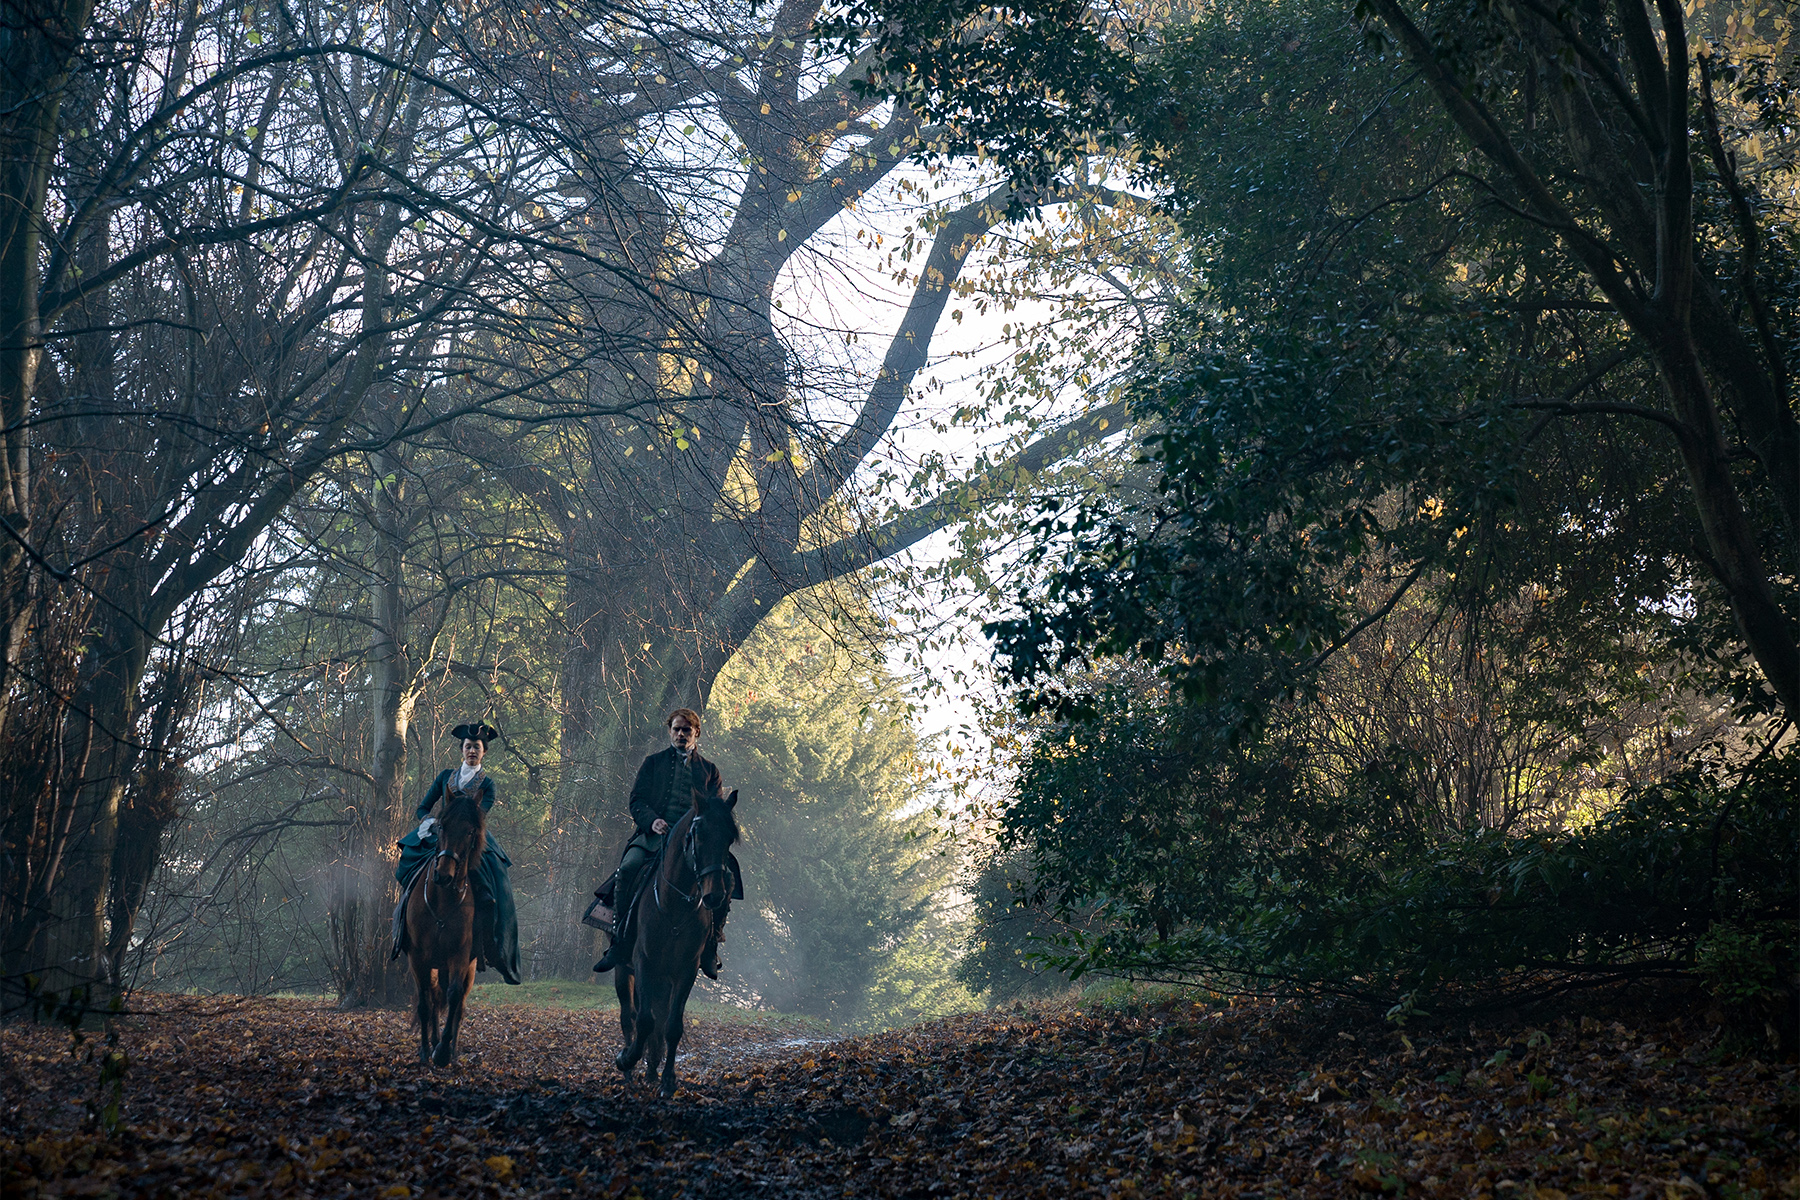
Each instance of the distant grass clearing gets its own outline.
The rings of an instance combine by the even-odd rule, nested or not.
[[[562,980],[527,981],[519,985],[508,985],[500,982],[479,983],[471,989],[471,1002],[493,1007],[523,1006],[539,1008],[617,1011],[617,999],[610,979],[604,983]],[[828,1022],[814,1017],[749,1009],[691,998],[686,1008],[687,1016],[713,1023],[795,1037],[826,1036],[834,1032]]]

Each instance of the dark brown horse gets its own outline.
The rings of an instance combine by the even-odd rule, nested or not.
[[[485,846],[485,815],[474,797],[456,794],[444,810],[437,829],[437,853],[408,892],[406,915],[409,960],[417,986],[416,1018],[420,1034],[419,1062],[447,1066],[453,1061],[465,1002],[474,974],[475,903],[471,872]]]
[[[637,1063],[648,1052],[647,1076],[661,1060],[660,1096],[667,1099],[676,1092],[675,1060],[683,1031],[684,1006],[694,985],[703,948],[714,929],[715,915],[729,900],[735,883],[729,850],[740,835],[732,813],[739,794],[734,790],[725,800],[694,791],[693,807],[668,831],[660,859],[639,891],[630,966],[614,977],[626,1045],[614,1061],[629,1080]]]

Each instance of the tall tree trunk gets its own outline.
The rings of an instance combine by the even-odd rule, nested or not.
[[[77,795],[70,845],[48,898],[50,919],[35,962],[52,988],[105,982],[117,976],[107,952],[114,941],[109,932],[110,892],[120,832],[120,817],[139,755],[133,736],[138,694],[149,651],[149,635],[119,619],[109,621],[102,617],[88,665],[82,671],[84,685],[71,708],[63,731],[64,761],[71,767],[85,762],[86,772],[63,783]]]
[[[623,774],[630,750],[621,746],[618,702],[629,704],[629,692],[614,697],[608,689],[607,643],[613,623],[595,588],[570,589],[565,612],[568,631],[561,667],[563,706],[559,739],[561,766],[550,808],[544,856],[546,876],[527,968],[533,978],[584,978],[596,951],[596,933],[578,922],[592,891],[609,874],[630,829],[614,815],[622,789],[629,789],[630,777]]]
[[[543,906],[530,956],[533,977],[585,978],[596,953],[596,934],[577,922],[595,887],[609,877],[634,829],[626,811],[630,788],[644,756],[668,745],[663,720],[674,707],[703,710],[711,679],[701,680],[691,641],[670,628],[664,605],[621,613],[618,602],[627,596],[642,607],[654,584],[644,579],[582,573],[577,587],[572,573],[567,612],[570,634],[563,661],[562,773],[552,805]]]
[[[408,648],[402,465],[385,450],[370,455],[375,570],[369,580],[371,620],[375,630],[370,642],[370,743],[368,801],[355,809],[331,900],[331,924],[337,959],[335,970],[342,1009],[392,1002],[399,991],[398,974],[390,960],[391,914],[398,897],[389,850],[405,823],[408,742],[417,701],[417,669]]]
[[[572,572],[569,591],[570,638],[563,665],[564,718],[561,738],[565,768],[552,805],[548,884],[530,965],[534,977],[586,978],[590,971],[597,935],[577,922],[595,887],[610,875],[634,829],[627,810],[630,789],[644,756],[668,746],[664,719],[675,707],[693,708],[704,716],[707,699],[719,670],[756,623],[753,618],[726,632],[711,627],[705,616],[719,605],[715,596],[657,597],[657,581],[637,572],[629,580]],[[616,610],[620,597],[629,597],[641,607],[626,615]],[[716,574],[729,582],[738,572],[721,570]]]
[[[185,779],[185,771],[173,763],[158,760],[139,769],[125,787],[121,805],[116,846],[110,862],[106,894],[106,956],[110,981],[115,987],[128,986],[126,963],[136,919],[160,861],[163,833],[178,814],[177,798]]]
[[[91,15],[93,0],[0,0],[0,520],[8,529],[0,532],[0,719],[4,721],[12,669],[18,664],[30,602],[32,565],[21,544],[30,521],[32,467],[28,418],[42,357],[39,294],[44,202],[49,171],[57,146],[60,103],[77,46]]]

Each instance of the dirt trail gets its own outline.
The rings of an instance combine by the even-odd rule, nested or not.
[[[517,1007],[474,1009],[465,1028],[466,1061],[439,1073],[416,1067],[405,1013],[338,1013],[315,1003],[161,1001],[123,1036],[130,1055],[121,1131],[109,1138],[87,1126],[96,1068],[69,1057],[67,1033],[13,1026],[0,1031],[0,1193],[8,1197],[590,1196],[605,1197],[1237,1196],[1391,1194],[1558,1200],[1572,1195],[1798,1197],[1795,1065],[1720,1053],[1716,1032],[1701,1024],[1600,1015],[1393,1030],[1334,1010],[1257,1003],[1229,1009],[1182,1003],[1138,1013],[1068,1007],[976,1015],[871,1037],[797,1045],[792,1025],[695,1021],[681,1094],[666,1104],[621,1086],[610,1061],[619,1037],[613,1013]]]

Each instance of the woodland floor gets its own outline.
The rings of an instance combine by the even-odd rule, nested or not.
[[[440,1072],[417,1067],[405,1012],[337,1012],[321,1001],[200,999],[139,995],[120,1042],[130,1056],[119,1131],[108,1137],[91,1126],[97,1067],[71,1052],[67,1030],[17,1025],[0,1029],[0,1192],[5,1196],[262,1197],[337,1196],[857,1197],[1422,1196],[1799,1197],[1796,1066],[1721,1051],[1717,1029],[1636,1003],[1411,1026],[1404,1035],[1365,1016],[1321,1006],[1166,999],[1146,1008],[1067,1003],[958,1017],[901,1031],[830,1042],[792,1019],[707,1012],[692,1024],[680,1093],[669,1103],[621,1085],[610,1060],[619,1042],[616,1015],[598,1008],[474,1007],[463,1031],[464,1061]]]

